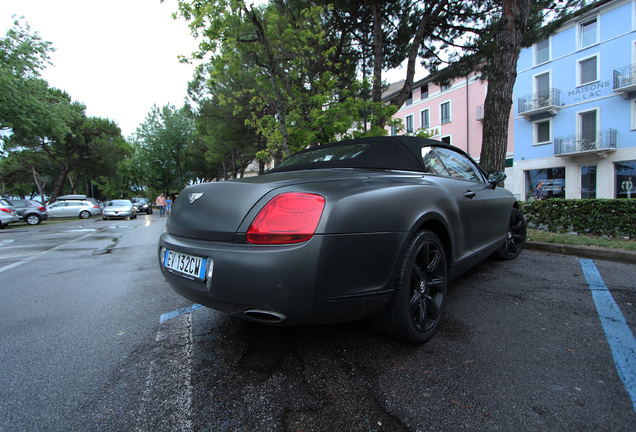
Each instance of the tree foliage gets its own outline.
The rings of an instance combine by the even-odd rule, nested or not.
[[[16,20],[14,25],[0,41],[0,125],[3,155],[1,175],[3,194],[30,195],[38,194],[43,201],[48,194],[54,200],[65,188],[74,193],[80,185],[85,192],[94,177],[104,173],[116,173],[118,163],[126,157],[129,147],[122,137],[119,127],[110,120],[86,117],[84,105],[73,101],[67,93],[51,87],[41,77],[41,72],[49,63],[49,55],[53,50],[51,43],[43,41],[37,33],[32,33],[28,25]]]
[[[140,190],[148,190],[160,192],[168,195],[179,191],[191,181],[190,168],[191,164],[199,155],[193,153],[192,146],[194,131],[194,121],[186,107],[178,109],[170,104],[160,108],[155,105],[144,121],[137,130],[135,134],[135,157],[133,158],[135,165],[129,168],[137,171],[140,175],[136,178],[139,183],[133,186]]]
[[[126,143],[114,121],[85,116],[85,107],[63,92],[50,87],[40,74],[48,64],[53,47],[19,20],[0,42],[0,138],[2,142],[0,179],[4,193],[51,195],[96,187],[99,193],[109,197],[156,193],[173,194],[192,182],[241,177],[250,163],[257,159],[262,174],[266,161],[277,161],[303,148],[349,138],[385,135],[387,126],[401,127],[392,117],[412,93],[416,65],[418,60],[442,82],[477,72],[490,81],[485,105],[484,134],[481,162],[487,169],[503,170],[517,60],[520,49],[547,36],[566,20],[585,10],[586,0],[442,0],[435,2],[416,0],[274,0],[258,5],[241,0],[181,0],[175,15],[187,19],[200,48],[191,58],[201,63],[188,88],[188,102],[183,108],[154,106],[133,137],[134,144]],[[389,104],[382,102],[383,72],[405,63],[403,86]]]

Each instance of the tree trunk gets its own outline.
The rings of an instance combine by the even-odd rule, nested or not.
[[[483,140],[480,158],[480,165],[487,171],[504,171],[508,141],[510,112],[513,104],[512,96],[517,74],[516,73],[517,62],[522,46],[522,40],[525,34],[530,10],[530,0],[504,0],[501,27],[495,38],[495,49],[488,68],[488,77],[490,82],[498,84],[488,86],[484,107]]]
[[[35,169],[35,167],[31,167],[35,184],[38,189],[41,199],[41,203],[45,204],[44,193],[44,187],[46,184],[46,180],[45,178],[43,184],[40,184],[39,180],[38,179],[38,175]]]

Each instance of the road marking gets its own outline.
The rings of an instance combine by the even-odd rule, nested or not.
[[[586,280],[589,286],[608,342],[612,353],[618,374],[632,400],[634,410],[636,413],[636,340],[617,304],[611,295],[593,261],[589,259],[579,259]]]
[[[193,415],[192,411],[193,395],[192,373],[193,365],[193,349],[192,314],[180,314],[179,318],[167,323],[161,323],[157,332],[152,358],[149,366],[137,419],[137,423],[134,430],[140,432],[161,430],[169,424],[169,430],[177,432],[193,432]]]
[[[190,313],[194,311],[203,307],[205,307],[199,304],[193,304],[193,305],[174,311],[160,315],[160,323],[170,319],[173,318],[177,317],[181,315]]]
[[[34,260],[42,255],[52,251],[56,250],[76,241],[78,241],[90,236],[104,229],[100,228],[90,233],[78,238],[73,239],[49,249],[43,251],[24,259],[25,260],[18,261],[12,264],[0,268],[0,273],[14,268]]]

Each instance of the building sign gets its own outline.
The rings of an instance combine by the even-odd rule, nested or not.
[[[602,89],[606,87],[610,87],[610,81],[605,81],[579,87],[574,90],[569,91],[568,94],[569,97],[574,97],[575,102],[585,101],[600,97],[602,93]]]
[[[432,128],[427,128],[423,129],[427,135],[427,136],[432,137],[440,136],[441,134],[441,132],[440,127],[430,127]]]

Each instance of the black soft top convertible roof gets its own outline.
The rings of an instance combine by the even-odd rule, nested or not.
[[[414,171],[424,171],[421,155],[421,148],[425,146],[437,146],[449,148],[464,154],[460,149],[448,145],[439,141],[416,137],[400,136],[393,136],[389,137],[382,137],[362,138],[327,144],[310,148],[293,154],[267,173],[271,173],[311,169],[334,168],[355,168],[401,170]]]

